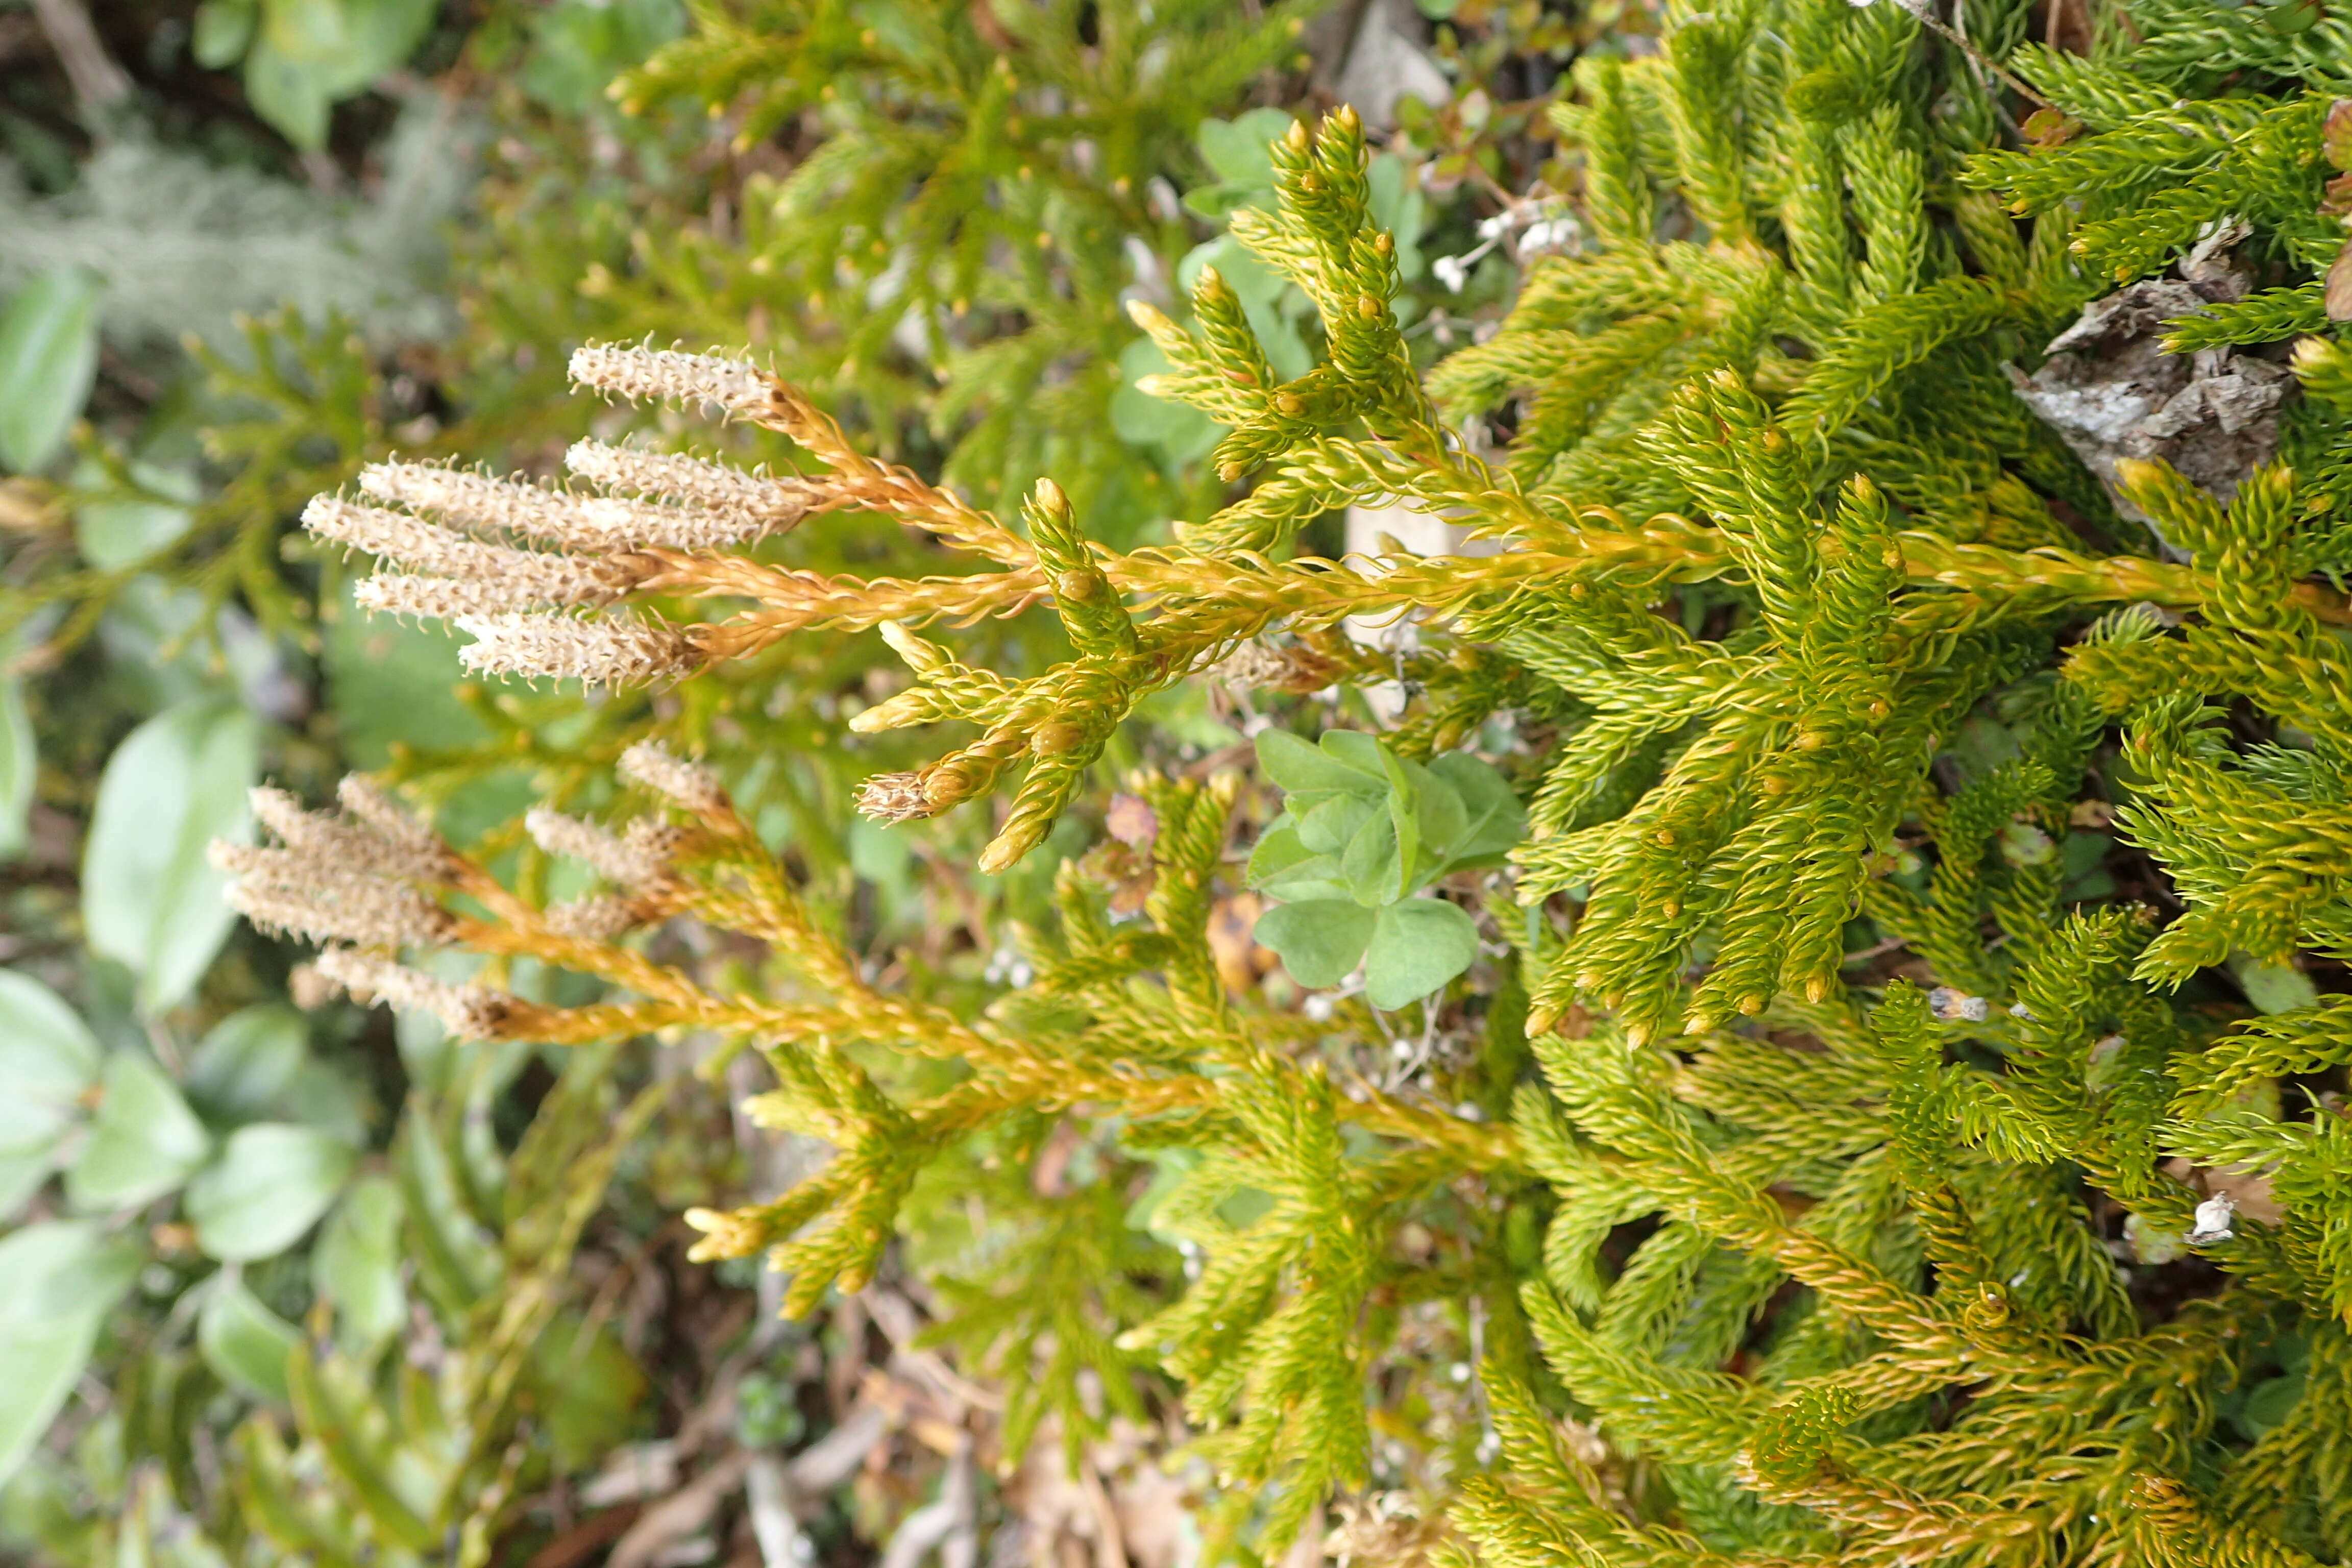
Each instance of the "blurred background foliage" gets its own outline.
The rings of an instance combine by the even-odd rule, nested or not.
[[[461,684],[448,638],[351,611],[346,568],[292,528],[300,503],[392,450],[429,450],[543,476],[580,436],[683,440],[683,422],[567,399],[562,363],[586,339],[747,347],[811,390],[870,446],[993,505],[1050,471],[1108,542],[1146,543],[1223,500],[1201,416],[1133,391],[1160,362],[1122,310],[1135,297],[1175,311],[1202,265],[1223,268],[1271,346],[1307,363],[1314,313],[1223,236],[1224,215],[1265,198],[1267,137],[1344,96],[1383,131],[1374,200],[1402,247],[1408,331],[1427,358],[1492,330],[1527,253],[1567,241],[1543,195],[1564,185],[1540,110],[1580,49],[1643,49],[1652,24],[1638,5],[1500,0],[37,0],[0,9],[0,1557],[41,1564],[916,1563],[1094,1561],[1169,1568],[1188,1559],[1187,1479],[1156,1466],[1178,1419],[1152,1380],[1086,1337],[1158,1298],[1184,1265],[1150,1211],[1176,1173],[1039,1126],[934,1171],[909,1210],[923,1247],[806,1325],[777,1321],[772,1279],[687,1265],[679,1209],[782,1187],[815,1154],[739,1121],[743,1068],[691,1037],[599,1051],[449,1050],[427,1027],[309,995],[289,950],[232,922],[203,847],[251,831],[245,792],[265,777],[317,800],[346,769],[375,770],[528,885],[562,880],[510,822],[533,797],[597,806],[619,750],[647,733],[747,760],[726,782],[875,971],[967,1011],[1000,995],[1062,854],[1118,858],[1098,820],[1066,819],[1051,851],[1002,879],[974,875],[980,814],[887,836],[848,810],[857,780],[915,761],[845,724],[900,679],[877,637],[798,643],[663,696]],[[1125,731],[1103,773],[1238,757],[1242,719],[1197,682]],[[943,569],[934,543],[855,515],[814,520],[790,541],[795,565],[914,574]],[[1423,1407],[1444,1382],[1418,1379],[1380,1422],[1391,1471],[1478,1428]],[[1015,675],[1056,658],[1058,633],[1033,617],[986,627],[973,660]],[[671,930],[671,960],[757,973],[767,956]],[[1458,1360],[1462,1325],[1435,1324],[1395,1353]],[[1016,1253],[1050,1294],[1008,1300],[991,1283]],[[781,438],[737,431],[738,457],[789,465]],[[1070,1216],[1127,1213],[1120,1248]],[[1229,959],[1248,984],[1269,967],[1236,934]]]

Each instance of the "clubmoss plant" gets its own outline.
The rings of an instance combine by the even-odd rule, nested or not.
[[[313,509],[313,530],[387,561],[375,601],[465,626],[478,669],[616,683],[687,681],[779,643],[886,626],[913,679],[853,727],[966,726],[929,764],[869,779],[864,809],[889,824],[997,808],[983,872],[1035,852],[1144,697],[1212,670],[1402,680],[1419,696],[1392,734],[1329,747],[1453,773],[1495,757],[1526,807],[1507,879],[1437,883],[1488,950],[1432,1002],[1427,1055],[1360,999],[1306,1005],[1222,966],[1212,939],[1243,780],[1228,770],[1130,781],[1151,822],[1139,910],[1067,863],[1026,984],[972,1017],[899,994],[853,961],[702,766],[633,751],[644,827],[536,826],[606,878],[593,908],[538,906],[444,847],[385,837],[381,823],[273,817],[283,847],[226,852],[255,911],[326,944],[320,973],[481,1038],[574,1043],[697,1028],[757,1047],[776,1076],[752,1114],[830,1144],[831,1163],[774,1201],[691,1215],[709,1258],[763,1255],[790,1277],[787,1311],[869,1278],[927,1162],[962,1141],[1055,1121],[1164,1175],[1131,1221],[1183,1247],[1188,1279],[1147,1317],[1119,1278],[1058,1319],[1033,1298],[1062,1275],[1001,1279],[997,1324],[1053,1328],[1049,1381],[1082,1411],[1069,1354],[1172,1373],[1215,1477],[1210,1556],[1269,1560],[1332,1501],[1391,1554],[1496,1563],[2302,1563],[2352,1549],[2352,1173],[2340,1001],[2243,1016],[2254,973],[2344,972],[2352,663],[2343,645],[2344,374],[2344,23],[2144,4],[2086,57],[2024,42],[2025,7],[1975,4],[1927,27],[1899,5],[1765,0],[1675,16],[1654,55],[1584,65],[1557,121],[1581,152],[1583,249],[1537,267],[1504,330],[1419,378],[1398,328],[1396,245],[1370,218],[1363,128],[1343,109],[1274,144],[1277,207],[1237,213],[1234,233],[1315,304],[1324,357],[1280,380],[1225,280],[1202,273],[1188,328],[1135,309],[1172,368],[1152,386],[1223,425],[1217,469],[1246,491],[1154,549],[1109,549],[1050,479],[1010,517],[859,451],[800,391],[745,361],[652,349],[589,348],[572,374],[590,392],[712,408],[791,439],[807,471],[782,477],[583,449],[578,492],[394,468]],[[2086,305],[2177,268],[2195,303],[2137,339],[2144,353],[2292,354],[2293,393],[2244,424],[2263,451],[2218,495],[2164,461],[2165,440],[2240,413],[2197,399],[2123,421],[2152,450],[2096,473],[2018,391]],[[940,570],[917,578],[814,574],[734,541],[828,511],[929,534]],[[1297,552],[1303,526],[1338,507],[1397,498],[1458,521],[1493,553],[1328,562]],[[790,992],[713,989],[650,957],[630,931],[683,916],[767,943],[798,976]],[[413,965],[433,945],[536,961],[604,981],[605,999],[562,1007]],[[1070,657],[1034,674],[960,659],[951,628],[1051,608]],[[1417,616],[1422,648],[1393,665],[1323,635],[1346,620]],[[1455,1434],[1430,1463],[1399,1468],[1416,1418]],[[1459,1357],[1470,1403],[1445,1406],[1430,1345]],[[1074,1225],[1130,1224],[1097,1194],[1071,1195]],[[1370,1039],[1411,1070],[1366,1070]]]

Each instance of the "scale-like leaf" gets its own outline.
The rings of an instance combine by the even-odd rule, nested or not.
[[[91,389],[98,363],[100,279],[79,266],[58,266],[37,274],[21,286],[0,310],[0,466],[19,473],[37,472],[57,458]]]

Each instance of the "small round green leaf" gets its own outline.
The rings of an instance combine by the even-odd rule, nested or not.
[[[351,17],[343,0],[262,0],[262,41],[292,60],[324,68],[333,68],[351,53],[354,45]]]
[[[1400,1007],[1433,993],[1465,971],[1477,955],[1478,942],[1475,923],[1459,907],[1437,899],[1414,899],[1381,909],[1366,955],[1367,998],[1383,1011]]]
[[[1467,818],[1459,837],[1447,851],[1447,869],[1495,861],[1526,837],[1527,826],[1524,809],[1507,781],[1495,767],[1465,752],[1454,752],[1433,759],[1428,771],[1453,787],[1464,804]]]
[[[1472,815],[1460,792],[1444,776],[1422,768],[1417,782],[1416,826],[1426,876],[1454,858],[1468,836]]]
[[[350,47],[328,89],[337,100],[364,90],[371,83],[404,64],[429,30],[438,8],[437,0],[343,0],[350,30]]]
[[[1349,890],[1338,880],[1342,871],[1335,857],[1313,853],[1304,843],[1295,823],[1286,816],[1278,819],[1258,840],[1247,866],[1247,883],[1282,901],[1347,898]]]
[[[2284,1013],[2314,1005],[2319,998],[2315,984],[2301,970],[2289,966],[2263,965],[2244,953],[2234,954],[2228,967],[2251,1003],[2265,1015]]]
[[[201,489],[193,471],[134,461],[131,474],[137,487],[82,504],[75,517],[75,533],[78,551],[88,563],[108,571],[135,564],[177,542],[195,522],[192,505],[199,497]],[[102,478],[102,469],[90,478]]]
[[[288,1361],[301,1343],[299,1331],[263,1304],[234,1276],[216,1277],[198,1317],[197,1343],[206,1363],[226,1383],[249,1395],[273,1404],[288,1402]]]
[[[223,69],[241,58],[251,42],[258,17],[258,0],[206,0],[196,9],[191,43],[192,53],[198,64],[208,69]]]
[[[57,1151],[53,1141],[37,1141],[21,1146],[0,1150],[0,1222],[13,1218],[46,1184],[55,1166]]]
[[[1294,981],[1312,990],[1338,985],[1361,960],[1372,933],[1376,912],[1350,900],[1310,900],[1278,906],[1261,916],[1255,928],[1255,941],[1277,952]]]
[[[321,660],[328,684],[328,700],[338,716],[341,742],[354,767],[381,768],[403,747],[456,750],[481,744],[488,739],[488,729],[453,694],[463,676],[457,651],[462,639],[438,622],[410,625],[360,610],[346,586],[334,614],[326,619]]]
[[[87,1212],[137,1206],[175,1188],[204,1164],[211,1151],[211,1139],[170,1079],[152,1060],[134,1050],[120,1050],[107,1059],[90,1138],[66,1175],[67,1194],[75,1207]]]
[[[40,1221],[0,1237],[0,1325],[58,1321],[106,1311],[137,1273],[142,1257],[131,1242],[108,1238],[100,1223],[89,1220]]]
[[[1136,384],[1149,376],[1166,374],[1173,368],[1151,339],[1143,336],[1131,342],[1119,357],[1120,385],[1110,400],[1108,414],[1115,432],[1132,447],[1158,447],[1167,458],[1181,465],[1204,456],[1217,445],[1223,427],[1198,409],[1182,403],[1142,391]]]
[[[332,106],[326,86],[330,68],[289,56],[266,29],[246,58],[244,79],[247,100],[260,118],[299,149],[313,152],[324,147]]]
[[[675,0],[560,0],[554,4],[533,7],[530,48],[514,78],[524,91],[565,116],[586,117],[609,103],[604,89],[619,74],[636,65],[683,30],[686,9]]]
[[[2320,0],[2274,0],[2263,12],[2263,20],[2272,31],[2282,37],[2291,37],[2310,31],[2327,15]]]
[[[355,1157],[348,1145],[313,1129],[280,1123],[259,1123],[242,1128],[230,1137],[219,1161],[190,1182],[185,1206],[205,1253],[225,1261],[248,1261],[276,1255],[293,1244],[325,1213],[350,1176]]]
[[[1377,737],[1359,731],[1328,730],[1320,736],[1318,750],[1376,783],[1393,786],[1399,775],[1395,767],[1396,760]]]
[[[359,1151],[369,1146],[373,1105],[365,1089],[352,1074],[318,1060],[306,1061],[273,1108],[273,1119],[310,1127]]]
[[[1263,774],[1287,793],[1320,795],[1335,793],[1362,794],[1377,796],[1386,794],[1386,780],[1376,761],[1369,769],[1334,752],[1328,735],[1323,746],[1315,745],[1286,731],[1268,729],[1256,737],[1255,752]]]
[[[2236,1416],[2236,1423],[2249,1437],[2258,1438],[2287,1419],[2303,1397],[2306,1381],[2303,1373],[2293,1373],[2263,1381],[2248,1391]]]
[[[1368,907],[1375,907],[1402,897],[1402,858],[1395,818],[1391,815],[1366,813],[1358,829],[1347,844],[1340,857],[1342,874],[1355,900]]]
[[[280,1103],[305,1063],[308,1029],[299,1013],[282,1005],[262,1005],[244,1009],[225,1018],[207,1034],[192,1053],[184,1085],[189,1099],[201,1111],[219,1121],[235,1122],[257,1119]]]
[[[1263,192],[1267,204],[1271,205],[1275,184],[1270,143],[1290,132],[1294,118],[1286,110],[1271,108],[1252,109],[1231,121],[1202,120],[1195,135],[1204,159],[1223,181],[1251,192]]]
[[[1380,810],[1378,795],[1369,796],[1352,794],[1307,795],[1304,792],[1293,792],[1289,804],[1301,845],[1315,854],[1337,855],[1344,852],[1368,821]]]

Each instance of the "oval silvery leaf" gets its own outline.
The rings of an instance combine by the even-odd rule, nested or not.
[[[355,1155],[348,1144],[315,1129],[280,1123],[258,1123],[241,1128],[229,1138],[219,1160],[191,1181],[184,1204],[199,1245],[207,1255],[226,1261],[249,1261],[274,1256],[293,1245],[331,1206],[354,1167]]]
[[[226,881],[206,858],[212,839],[241,839],[251,830],[247,795],[258,776],[259,723],[252,714],[231,702],[202,698],[167,710],[133,731],[110,758],[101,779],[83,863],[82,910],[90,947],[124,963],[139,975],[138,1004],[152,1016],[185,1000],[226,939],[236,917],[226,901]]]
[[[27,279],[0,309],[0,465],[21,474],[42,470],[61,453],[93,384],[99,360],[99,300],[104,286],[95,273],[69,264],[54,267]]]
[[[47,1179],[55,1164],[60,1135],[80,1115],[80,1100],[100,1075],[100,1047],[78,1014],[52,991],[29,976],[0,970],[0,1082],[7,1090],[0,1099],[0,1219],[12,1215]]]
[[[82,1374],[101,1324],[139,1271],[142,1252],[134,1243],[107,1237],[97,1224],[84,1221],[42,1221],[0,1237],[0,1483],[7,1480],[32,1452]]]

